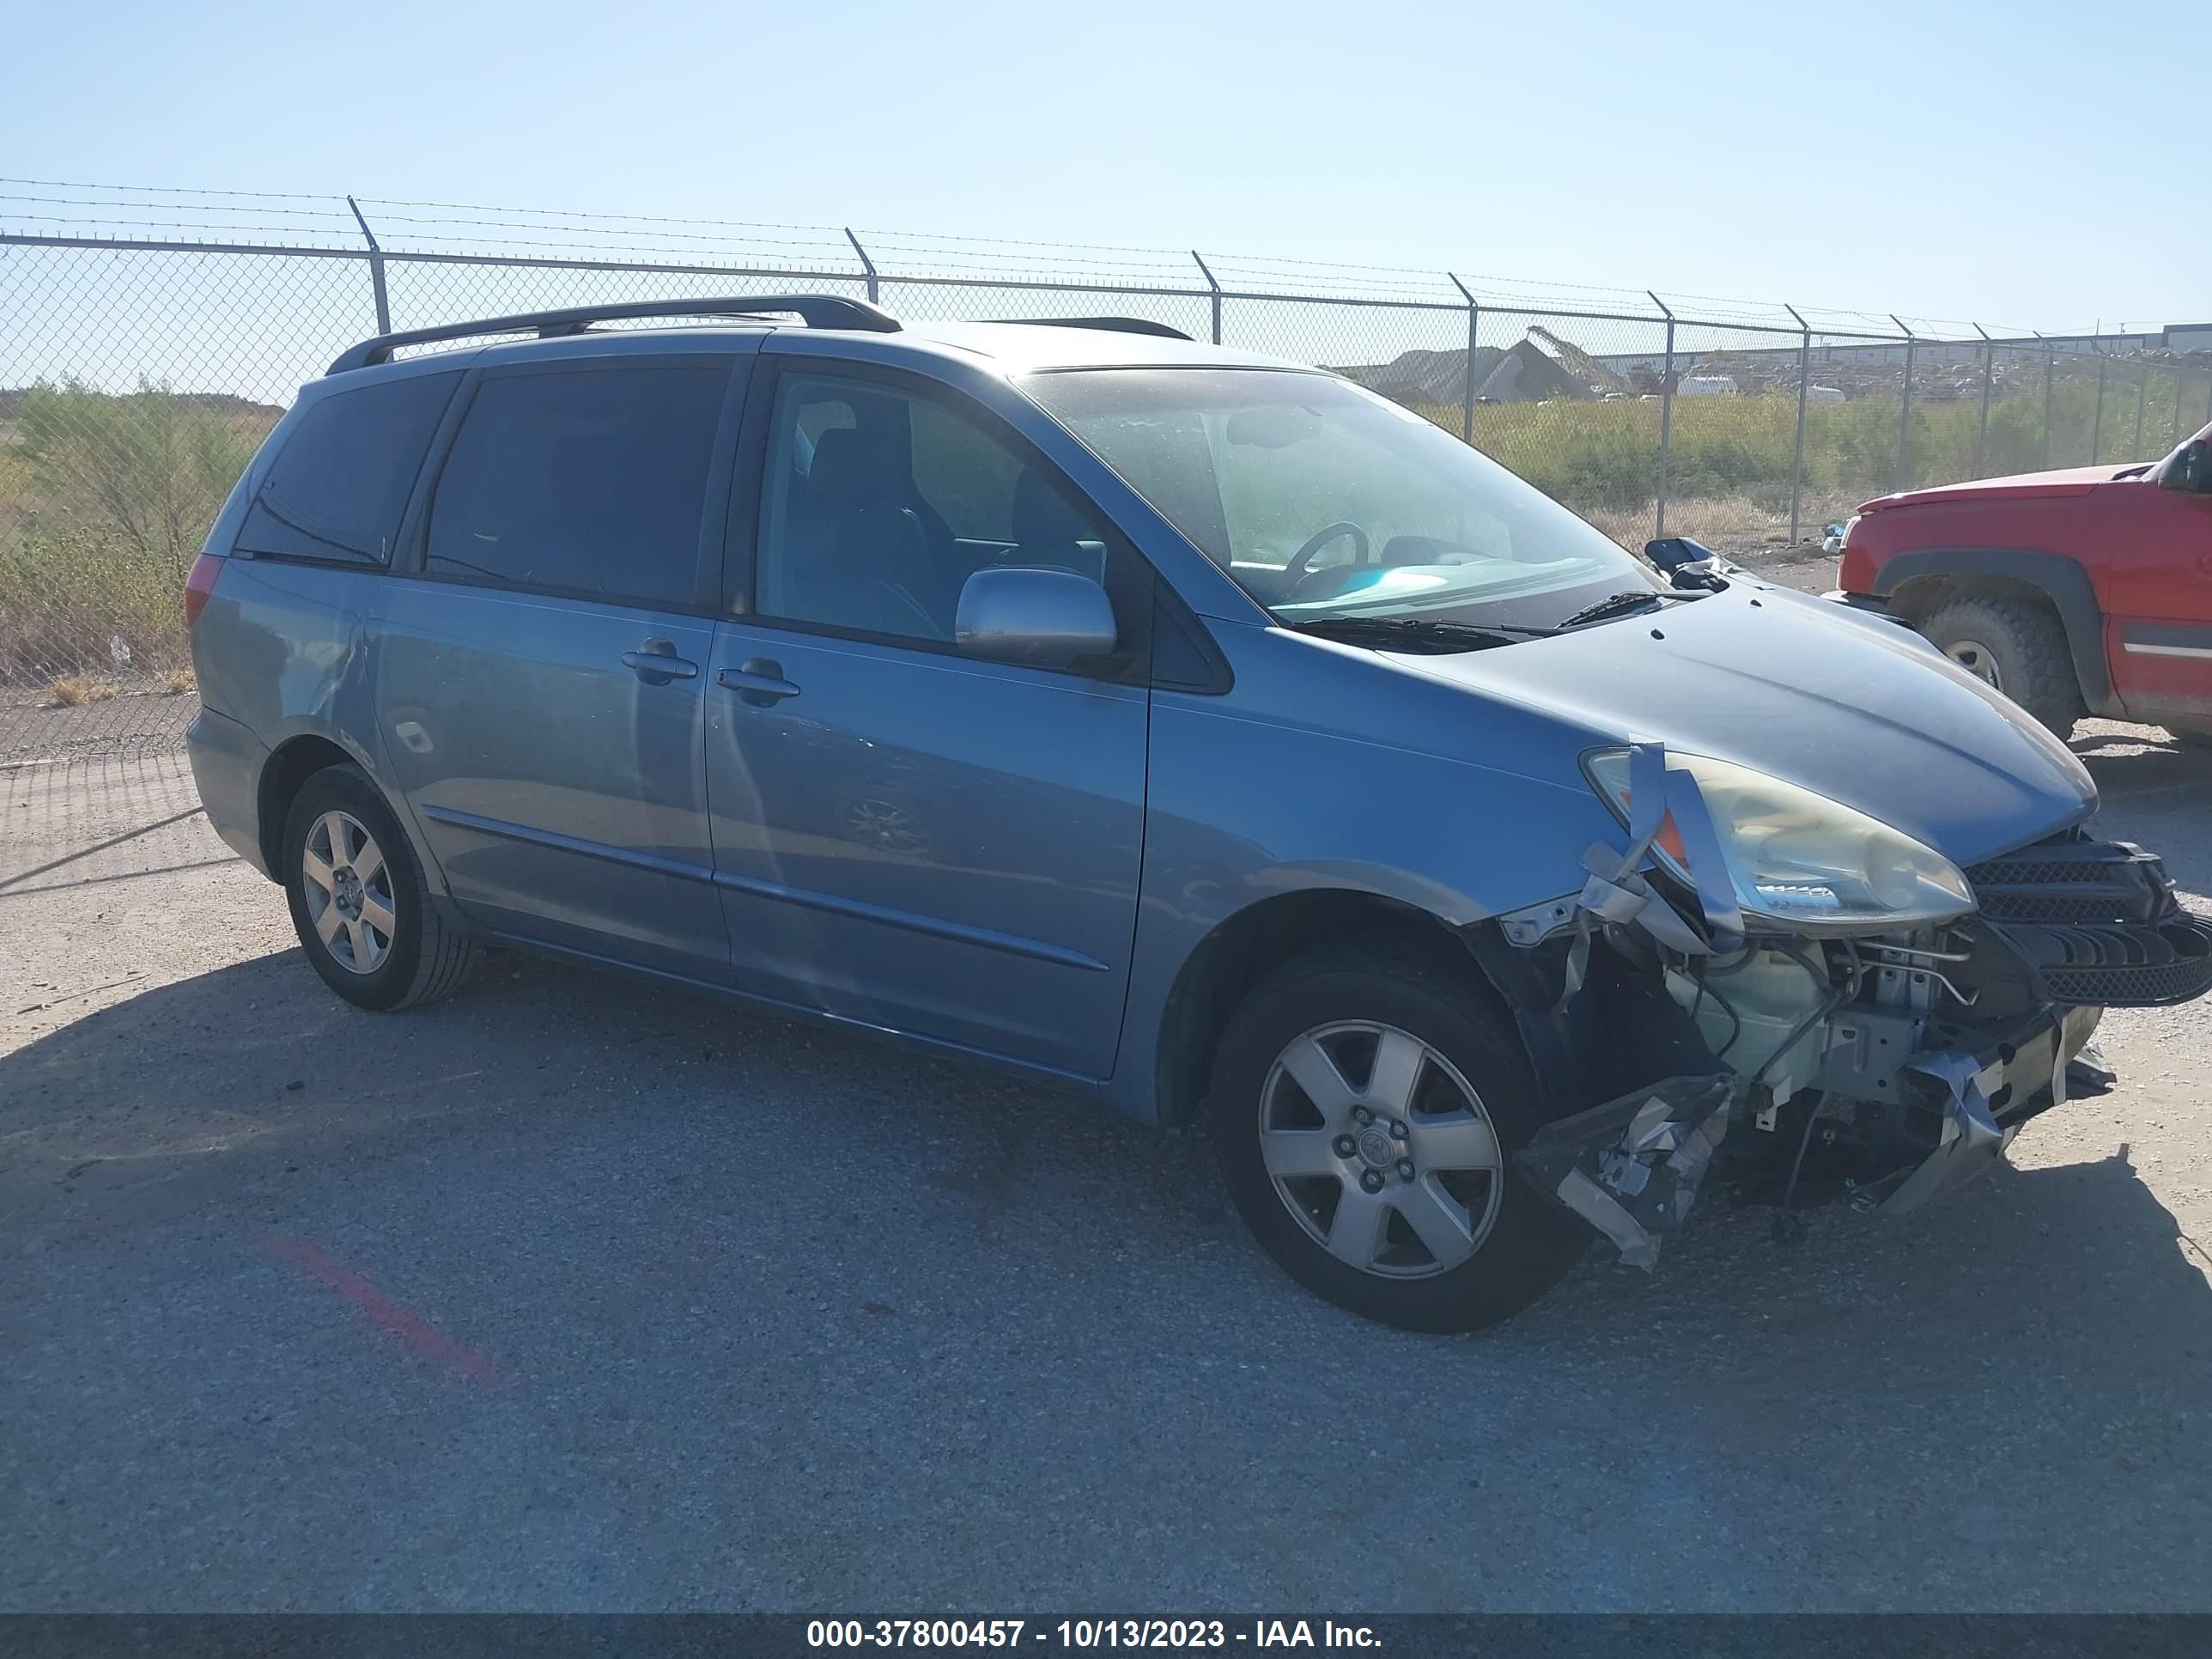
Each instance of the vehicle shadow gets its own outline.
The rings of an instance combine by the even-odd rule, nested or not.
[[[1765,1211],[1703,1213],[1650,1278],[1592,1256],[1544,1303],[1487,1335],[1425,1339],[1363,1323],[1305,1297],[1263,1258],[1228,1211],[1196,1137],[1156,1134],[1024,1085],[646,986],[506,954],[453,1002],[394,1018],[342,1007],[290,951],[144,992],[0,1057],[0,1255],[61,1241],[155,1255],[179,1218],[233,1238],[242,1260],[266,1232],[384,1240],[392,1271],[434,1276],[441,1313],[525,1382],[559,1392],[565,1413],[641,1375],[716,1425],[696,1469],[655,1500],[694,1520],[646,1540],[680,1563],[716,1530],[816,1538],[815,1593],[953,1594],[988,1566],[1006,1590],[1142,1583],[1166,1597],[1236,1584],[1261,1601],[1328,1591],[1348,1607],[2174,1607],[2202,1603],[2212,1584],[2212,1437],[2204,1433],[2212,1310],[2206,1256],[2124,1157],[1995,1173],[1926,1213],[1888,1223],[1823,1210],[1799,1247],[1771,1243]],[[182,1328],[172,1350],[137,1357],[149,1399],[208,1362]],[[1325,1553],[1390,1530],[1408,1509],[1424,1518],[1352,1582]],[[1172,1518],[1170,1540],[1068,1528],[1063,1516],[1139,1512]],[[950,1516],[918,1559],[889,1545],[896,1515]],[[744,1513],[722,1509],[723,1440],[747,1444]],[[797,1148],[819,1179],[763,1179],[763,1153]],[[88,1448],[130,1492],[132,1447]],[[728,1321],[681,1317],[700,1302],[744,1310]],[[1029,1540],[1016,1567],[986,1526]]]

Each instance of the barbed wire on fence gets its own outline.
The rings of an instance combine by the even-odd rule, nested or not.
[[[174,742],[194,704],[178,597],[185,569],[230,483],[295,392],[349,343],[379,331],[586,303],[769,293],[795,283],[878,301],[915,325],[1120,313],[1345,374],[1480,447],[1632,546],[1663,529],[1740,556],[1811,541],[1862,500],[1901,488],[2011,471],[2154,459],[2212,418],[2212,329],[2045,336],[1915,316],[1291,258],[408,199],[0,179],[0,763]]]

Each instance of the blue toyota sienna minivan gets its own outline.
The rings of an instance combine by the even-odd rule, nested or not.
[[[307,959],[340,997],[387,1012],[454,992],[489,942],[524,946],[696,987],[1077,1087],[1151,1123],[1206,1121],[1234,1200],[1265,1249],[1306,1286],[1358,1313],[1419,1329],[1470,1329],[1509,1316],[1557,1281],[1597,1234],[1644,1266],[1709,1183],[1791,1209],[1831,1197],[1900,1210],[1990,1164],[2024,1121],[2066,1100],[2069,1068],[2106,1005],[2185,1001],[2212,984],[2212,930],[2179,908],[2157,858],[2088,833],[2096,791],[2072,755],[2003,697],[1887,620],[1777,589],[1687,544],[1654,544],[1643,561],[1430,422],[1328,373],[1223,349],[1126,319],[915,329],[854,300],[801,295],[536,313],[367,341],[304,390],[231,495],[186,585],[202,707],[190,737],[201,798],[224,840],[283,887]]]

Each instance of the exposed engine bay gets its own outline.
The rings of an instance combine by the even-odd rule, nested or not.
[[[1644,814],[1626,856],[1594,847],[1584,893],[1501,918],[1505,948],[1477,949],[1516,1002],[1524,1037],[1567,1113],[1540,1132],[1516,1160],[1535,1182],[1647,1268],[1703,1189],[1780,1206],[1778,1226],[1788,1230],[1797,1210],[1842,1198],[1863,1209],[1905,1211],[1990,1165],[2027,1119],[2113,1080],[2082,1053],[2106,1006],[2183,1003],[2212,988],[2212,926],[2180,908],[2160,859],[2127,843],[2092,840],[2078,828],[1966,869],[1971,903],[1960,915],[1899,930],[1859,935],[1824,925],[1795,934],[1742,914],[1692,877],[1702,826],[1686,824],[1687,869],[1644,857],[1686,805],[1678,786],[1663,823]]]

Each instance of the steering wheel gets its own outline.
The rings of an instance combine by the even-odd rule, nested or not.
[[[1314,555],[1334,540],[1345,536],[1352,538],[1356,544],[1355,563],[1365,563],[1370,555],[1370,540],[1365,532],[1357,524],[1340,520],[1328,525],[1309,538],[1291,557],[1284,568],[1284,580],[1292,584],[1304,575]]]

